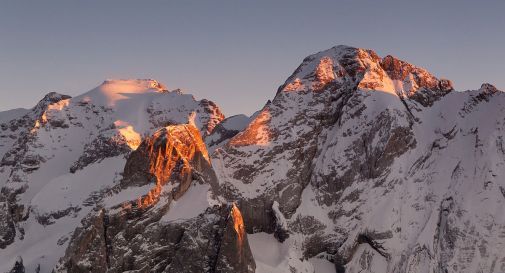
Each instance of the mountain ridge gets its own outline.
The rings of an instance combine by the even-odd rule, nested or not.
[[[1,186],[0,241],[4,255],[0,255],[0,272],[23,267],[28,272],[89,272],[93,271],[124,272],[287,272],[500,272],[505,270],[505,257],[500,251],[505,245],[505,219],[498,213],[505,208],[503,128],[505,112],[505,94],[489,84],[483,84],[480,89],[466,92],[455,91],[450,81],[437,78],[427,71],[391,56],[379,57],[374,51],[345,46],[337,46],[307,57],[279,89],[273,99],[251,117],[237,116],[225,118],[215,103],[173,91],[154,80],[110,80],[87,93],[73,98],[55,94],[46,97],[29,113],[0,125],[0,176]],[[41,243],[36,236],[43,231],[48,238]],[[42,249],[52,249],[51,256]]]
[[[503,96],[492,88],[465,92],[453,92],[448,81],[441,81],[422,71],[415,72],[426,78],[416,79],[412,72],[395,74],[404,77],[393,80],[380,66],[381,58],[365,50],[346,47],[337,47],[307,57],[280,89],[276,96],[245,129],[212,155],[224,195],[231,200],[239,200],[248,233],[269,232],[306,260],[321,254],[332,256],[337,270],[348,272],[470,272],[480,269],[499,271],[489,255],[497,255],[501,245],[490,230],[501,233],[499,223],[483,228],[478,219],[485,217],[492,219],[493,213],[485,213],[486,206],[481,204],[472,209],[465,207],[468,202],[481,195],[490,200],[489,206],[503,206],[502,196],[491,191],[476,191],[471,179],[482,180],[473,170],[485,169],[495,177],[501,177],[500,165],[504,163],[502,154],[495,155],[495,143],[501,143],[500,121],[485,123],[479,122],[483,115],[503,116]],[[474,255],[477,250],[455,234],[456,230],[465,233],[458,222],[473,219],[465,224],[481,230],[475,239],[494,243],[483,243],[490,253],[463,263],[465,252]],[[455,213],[456,207],[467,212],[457,216],[450,214],[451,227],[432,219],[445,219],[441,207],[451,206],[450,213]],[[487,186],[501,187],[495,179],[489,179]],[[450,150],[451,160],[445,158],[446,150]],[[267,266],[257,259],[258,268]],[[458,195],[459,190],[465,192],[465,199]],[[449,229],[438,234],[432,230]],[[462,152],[476,149],[472,155]],[[443,253],[434,258],[432,253]],[[289,272],[289,261],[284,272]],[[410,187],[416,190],[403,192]],[[303,268],[300,264],[292,267]]]

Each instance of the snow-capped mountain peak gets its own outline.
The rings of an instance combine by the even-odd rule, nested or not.
[[[504,138],[505,94],[488,83],[476,91],[455,92],[450,81],[437,78],[426,70],[391,56],[381,57],[371,50],[344,46],[337,46],[307,57],[279,89],[274,98],[251,117],[240,115],[224,118],[217,105],[205,99],[199,100],[178,90],[170,91],[154,80],[111,80],[75,98],[51,93],[32,109],[8,112],[0,121],[0,272],[162,272],[279,273],[344,272],[405,273],[505,272],[505,178],[505,155]]]
[[[389,55],[383,58],[377,55],[373,50],[357,48],[341,45],[306,57],[299,67],[279,90],[287,92],[292,91],[303,91],[312,90],[317,92],[331,85],[336,89],[343,85],[348,84],[360,89],[386,92],[406,99],[411,98],[423,105],[429,105],[442,96],[453,90],[452,84],[449,80],[438,79],[424,69],[413,65]]]
[[[82,218],[93,208],[94,204],[107,189],[112,188],[121,176],[127,156],[138,147],[145,137],[168,125],[193,123],[202,138],[211,133],[213,129],[224,117],[217,105],[209,100],[197,100],[191,95],[180,92],[168,92],[164,86],[155,80],[109,80],[92,90],[74,98],[56,93],[49,93],[32,109],[21,111],[10,119],[1,119],[0,132],[0,180],[1,184],[0,205],[4,211],[0,212],[0,248],[4,248],[0,257],[0,272],[8,271],[12,263],[17,260],[18,253],[24,252],[23,261],[28,272],[32,272],[39,266],[43,272],[50,272],[55,263],[64,253],[69,232],[77,226]],[[36,245],[44,231],[48,240]],[[52,249],[51,253],[39,253],[43,248]]]
[[[110,79],[104,81],[101,85],[84,94],[75,98],[87,102],[91,101],[95,104],[100,105],[115,106],[118,101],[127,99],[140,94],[162,92],[167,91],[165,86],[157,81],[152,79]]]
[[[271,103],[267,103],[245,129],[215,151],[211,156],[224,196],[239,203],[248,232],[267,237],[259,248],[252,247],[260,272],[290,272],[290,267],[302,272],[311,272],[316,265],[310,260],[329,256],[333,264],[332,272],[501,272],[505,270],[504,241],[505,221],[500,211],[505,209],[505,190],[503,166],[505,162],[503,119],[505,112],[505,96],[490,84],[484,84],[479,90],[455,92],[450,81],[436,78],[426,70],[391,56],[381,58],[374,51],[344,46],[339,46],[308,56],[280,88]],[[272,265],[270,258],[262,256],[263,250],[270,248],[290,249]],[[298,264],[291,255],[305,261]]]
[[[483,83],[480,88],[479,91],[491,94],[495,93],[500,91],[494,85],[487,83]]]

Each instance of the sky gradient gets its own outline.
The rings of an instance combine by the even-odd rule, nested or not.
[[[167,1],[26,1],[1,1],[0,10],[0,111],[20,107],[31,107],[47,93],[53,91],[76,96],[92,89],[108,78],[153,78],[167,85],[169,89],[181,88],[199,99],[206,98],[215,101],[227,116],[240,113],[250,114],[259,109],[275,95],[276,90],[296,68],[307,55],[341,44],[373,49],[381,56],[390,54],[427,69],[436,76],[451,79],[457,90],[478,89],[483,82],[488,82],[505,91],[505,0],[487,1],[379,1],[375,0],[359,1]]]

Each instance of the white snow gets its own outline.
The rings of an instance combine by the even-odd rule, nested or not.
[[[134,80],[130,79],[122,80],[107,80],[100,86],[90,91],[75,98],[74,99],[92,103],[96,105],[105,105],[113,108],[120,100],[128,100],[136,95],[160,92],[163,89],[158,86],[158,82],[150,79],[142,80]]]
[[[285,263],[284,259],[285,259],[288,253],[289,249],[287,244],[283,244],[278,242],[271,234],[264,233],[248,234],[248,238],[249,244],[255,260],[257,268],[256,271],[258,273],[277,272],[275,270],[283,266],[282,263]]]
[[[115,179],[122,170],[126,160],[122,157],[108,158],[97,164],[90,165],[89,167],[72,174],[70,173],[59,176],[53,179],[41,188],[31,201],[32,207],[40,214],[47,213],[60,210],[68,207],[81,205],[84,200],[94,191],[98,191],[112,185]]]
[[[125,189],[124,189],[117,193],[106,197],[104,200],[103,204],[106,208],[110,208],[121,204],[125,202],[134,201],[138,199],[140,197],[148,194],[149,192],[153,187],[153,185],[145,185],[138,187],[129,187]]]
[[[1,123],[5,123],[7,122],[14,119],[19,118],[24,115],[29,111],[28,109],[20,108],[15,108],[17,109],[13,109],[5,111],[0,112],[0,125]]]
[[[256,273],[292,273],[290,267],[296,268],[297,272],[310,273],[335,273],[335,268],[334,264],[323,258],[317,258],[315,257],[308,260],[299,260],[300,251],[299,246],[296,245],[294,240],[289,239],[281,243],[271,234],[260,232],[262,233],[248,234],[248,241],[254,258],[256,263]]]
[[[313,257],[315,258],[310,258],[309,261],[312,265],[314,269],[314,273],[334,273],[336,272],[334,264],[323,258],[317,258]]]
[[[7,166],[0,167],[0,186],[13,189],[26,187],[26,191],[18,195],[17,203],[31,210],[28,220],[19,223],[25,232],[23,240],[18,229],[15,242],[0,252],[0,272],[6,272],[10,270],[17,256],[22,256],[27,272],[33,272],[40,263],[42,272],[50,272],[58,259],[62,257],[71,234],[84,216],[88,214],[93,205],[88,207],[83,205],[101,190],[114,186],[121,178],[125,162],[123,155],[116,157],[102,159],[70,174],[70,168],[99,136],[111,139],[123,136],[131,150],[135,150],[142,138],[167,125],[175,123],[186,124],[192,119],[203,134],[207,133],[207,125],[212,126],[220,121],[219,108],[211,109],[211,114],[200,101],[196,101],[193,96],[176,91],[166,91],[164,86],[153,80],[108,80],[98,87],[82,95],[51,104],[45,109],[17,109],[0,113],[0,123],[26,114],[35,119],[34,124],[26,124],[27,128],[0,130],[0,160],[7,151],[11,150],[15,153],[23,152],[24,157],[33,156],[41,159],[36,166],[23,165],[24,168],[32,168],[32,172],[27,172]],[[109,207],[136,198],[150,189],[146,188],[132,188],[104,199],[104,205]],[[24,129],[30,134],[26,144],[19,149],[15,146],[18,138]],[[51,218],[50,214],[61,213],[69,208],[75,210],[58,219]],[[51,224],[44,226],[37,221],[36,217],[49,217]],[[181,199],[173,205],[187,207]],[[18,177],[22,182],[12,182],[12,177]],[[208,199],[205,191],[203,201]],[[198,208],[203,210],[203,204]]]
[[[242,131],[247,126],[250,121],[251,118],[245,115],[237,115],[229,117],[222,121],[221,125],[225,128],[229,130]]]
[[[16,257],[21,255],[27,272],[35,272],[36,265],[41,264],[41,272],[50,272],[58,259],[63,255],[71,235],[75,228],[80,224],[80,220],[89,213],[92,208],[83,206],[83,201],[92,193],[113,185],[114,181],[118,178],[118,173],[122,171],[126,160],[122,157],[104,159],[101,163],[93,164],[73,174],[68,173],[52,178],[49,182],[39,186],[40,188],[31,199],[32,214],[27,221],[20,223],[26,232],[23,240],[17,240],[2,251],[0,257],[0,272],[6,272],[11,269]],[[54,223],[50,225],[44,226],[38,223],[35,216],[63,210],[67,208],[79,206],[81,210],[59,219],[53,219]],[[68,240],[58,246],[57,242],[64,238]],[[34,178],[33,182],[38,181]]]
[[[210,189],[210,185],[206,184],[193,183],[180,199],[172,201],[170,205],[169,211],[162,217],[160,221],[165,222],[180,221],[190,219],[195,217],[202,213],[210,206],[208,197],[208,193]]]

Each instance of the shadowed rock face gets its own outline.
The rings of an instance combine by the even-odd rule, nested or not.
[[[18,258],[14,264],[13,268],[7,273],[25,273],[25,269],[23,263],[23,261],[21,257],[18,257]]]
[[[8,202],[4,201],[0,203],[0,249],[3,249],[13,242],[16,234],[16,231],[14,222],[10,213],[9,206]]]
[[[249,245],[247,236],[241,212],[235,204],[232,204],[229,214],[223,238],[222,238],[218,257],[215,272],[227,272],[231,273],[236,272],[255,272],[255,264]]]
[[[137,272],[230,272],[255,272],[255,263],[247,239],[247,235],[243,227],[238,230],[234,229],[244,223],[234,215],[241,214],[235,206],[224,206],[209,209],[198,217],[179,223],[167,223],[160,221],[161,215],[150,212],[124,212],[120,215],[107,213],[103,209],[83,221],[83,227],[76,230],[64,258],[56,268],[56,272],[122,272],[130,270]]]
[[[160,130],[142,142],[137,150],[131,153],[125,167],[124,178],[113,192],[118,194],[129,189],[149,185],[154,186],[147,194],[134,198],[115,206],[99,208],[83,220],[82,225],[75,231],[65,255],[56,268],[56,272],[122,272],[130,270],[140,272],[255,272],[255,263],[250,250],[241,213],[237,206],[216,204],[207,208],[198,215],[188,219],[175,221],[164,219],[164,215],[171,213],[173,203],[183,198],[191,187],[196,187],[194,191],[206,184],[210,190],[207,196],[214,196],[217,183],[216,178],[210,163],[205,146],[197,128],[191,125],[173,125]]]

